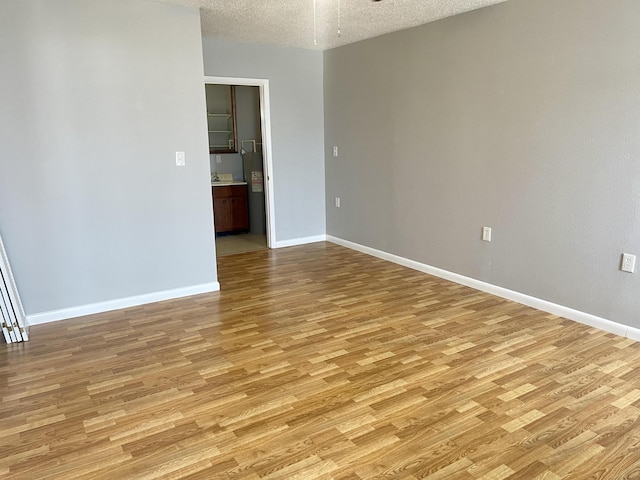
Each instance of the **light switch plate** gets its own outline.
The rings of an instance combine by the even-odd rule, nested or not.
[[[185,166],[185,152],[176,152],[176,166]]]
[[[482,240],[487,242],[491,242],[492,231],[491,227],[483,227],[482,230]]]

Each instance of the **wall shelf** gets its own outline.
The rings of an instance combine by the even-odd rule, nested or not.
[[[226,85],[205,84],[206,99],[207,107],[207,120],[210,154],[231,153],[237,153],[237,140],[236,123],[235,100],[235,87]]]

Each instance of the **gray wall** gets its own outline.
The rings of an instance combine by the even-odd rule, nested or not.
[[[621,252],[640,254],[640,28],[640,3],[635,0],[536,0],[514,0],[424,26],[324,52],[327,233],[342,238],[640,328],[640,276],[619,272]],[[490,244],[479,240],[483,224],[493,227],[494,240]],[[340,158],[331,158],[331,145],[340,146]],[[342,197],[342,208],[333,207],[334,196]]]
[[[236,86],[236,112],[238,136],[238,146],[239,152],[242,147],[241,140],[254,139],[258,142],[261,142],[259,87],[245,86]],[[216,163],[216,154],[210,155],[211,172],[224,173],[231,173],[235,181],[244,181],[242,158],[240,153],[234,154],[219,154],[221,163]]]
[[[107,3],[93,0],[3,0],[0,5],[0,142],[4,150],[0,162],[0,228],[28,315],[217,281],[205,116],[200,24],[198,10],[139,0],[115,0]],[[175,151],[186,151],[186,168],[175,167]]]
[[[282,241],[325,234],[325,198],[323,137],[323,52],[311,50],[237,43],[205,38],[203,42],[205,75],[213,76],[269,79],[271,95],[271,122],[273,165],[273,181],[275,197],[275,213],[276,241]]]

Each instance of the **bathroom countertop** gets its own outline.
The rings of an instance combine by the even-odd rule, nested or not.
[[[212,187],[213,186],[223,186],[242,185],[247,185],[247,182],[239,181],[218,181],[216,182],[211,182]]]

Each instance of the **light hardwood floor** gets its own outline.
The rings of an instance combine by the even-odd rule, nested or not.
[[[0,347],[0,477],[34,479],[102,478],[305,479],[631,479],[640,477],[640,346],[635,342],[333,245],[320,243],[298,247],[249,253],[218,259],[222,292],[33,327],[29,343]]]

